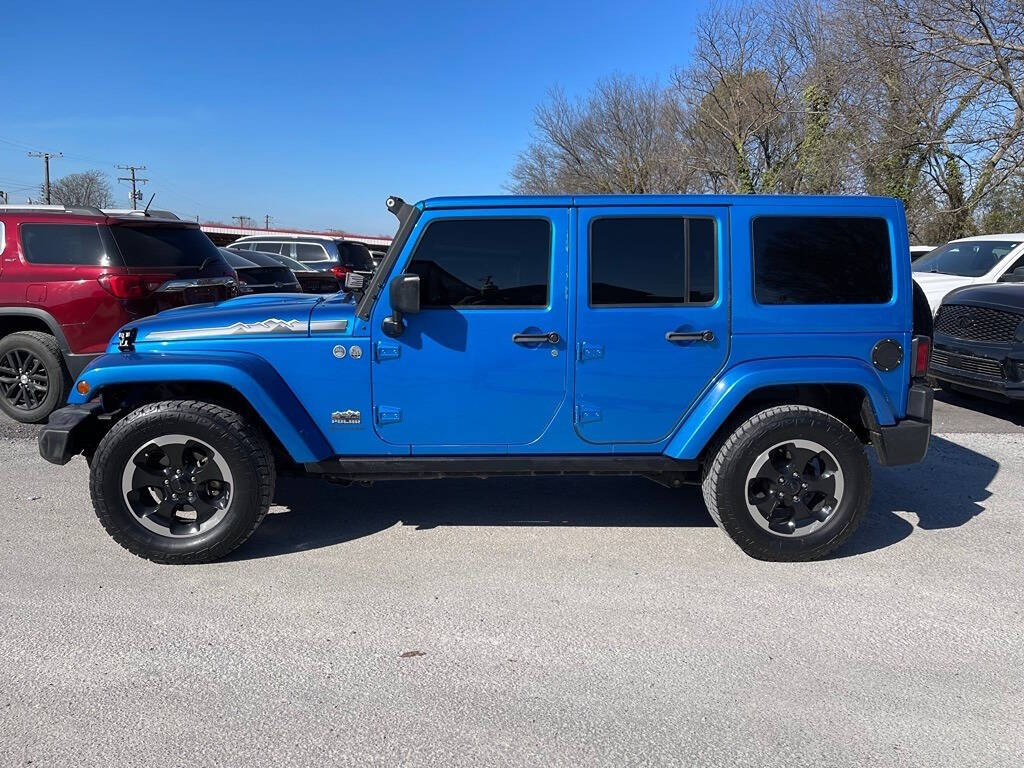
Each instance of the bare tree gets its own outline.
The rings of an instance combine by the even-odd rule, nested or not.
[[[112,207],[114,200],[110,185],[106,174],[98,170],[91,170],[81,173],[76,173],[65,176],[51,184],[51,198],[54,203],[69,206],[91,206],[101,208]]]
[[[621,75],[601,82],[580,103],[555,90],[534,115],[538,136],[518,158],[509,188],[522,192],[616,192],[695,191],[745,193],[871,193],[903,199],[912,233],[917,240],[939,241],[1012,221],[1012,206],[1022,207],[1020,178],[1024,178],[1024,6],[1017,0],[716,0],[698,21],[688,66],[674,71],[669,89]]]
[[[572,103],[561,90],[555,89],[535,113],[536,138],[520,156],[511,172],[510,190],[521,193],[644,193],[677,192],[685,187],[679,153],[677,106],[657,83],[616,76],[598,82],[586,99]]]

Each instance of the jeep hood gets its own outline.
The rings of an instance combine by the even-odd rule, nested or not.
[[[314,307],[321,304],[331,304],[330,316],[339,321],[347,319],[351,322],[353,305],[342,293],[326,301],[321,295],[289,294],[261,294],[241,297],[218,303],[175,308],[128,324],[123,330],[135,329],[135,345],[151,343],[290,336],[304,337],[309,335],[310,319]],[[117,351],[118,335],[114,336],[109,351]]]

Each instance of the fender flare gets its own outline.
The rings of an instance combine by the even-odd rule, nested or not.
[[[321,461],[335,455],[326,439],[293,392],[270,363],[255,354],[231,351],[216,352],[186,352],[164,353],[157,352],[104,354],[93,361],[78,378],[87,381],[90,387],[89,395],[82,395],[73,387],[68,401],[70,405],[83,404],[94,399],[110,386],[140,383],[214,383],[227,385],[239,393],[260,416],[294,461],[300,463]]]
[[[70,354],[70,347],[59,323],[52,315],[44,310],[33,307],[3,307],[0,311],[0,318],[9,317],[28,317],[42,321],[47,327],[56,340],[62,351],[65,355]]]
[[[696,459],[745,397],[756,390],[771,386],[808,384],[819,385],[852,385],[864,390],[879,425],[891,425],[897,422],[897,414],[875,370],[857,358],[815,358],[791,359],[767,359],[748,362],[727,370],[698,401],[664,450],[665,455],[678,459]]]

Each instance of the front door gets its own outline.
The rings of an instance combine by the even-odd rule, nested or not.
[[[487,453],[502,453],[507,446],[529,444],[542,436],[567,397],[571,358],[567,353],[568,210],[523,208],[474,211],[470,218],[464,212],[426,211],[420,218],[392,274],[418,273],[421,287],[421,312],[405,316],[405,332],[393,339],[381,331],[382,320],[392,313],[386,285],[372,313],[373,355],[372,377],[375,427],[382,441],[428,452],[454,450]]]
[[[690,406],[724,365],[729,350],[728,257],[728,215],[725,207],[580,208],[578,223],[576,300],[578,341],[575,368],[575,417],[577,433],[589,443],[653,444],[670,437]]]

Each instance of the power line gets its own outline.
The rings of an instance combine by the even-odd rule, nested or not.
[[[272,217],[268,214],[265,214],[264,218],[265,220],[265,230],[269,230],[270,228],[270,222]]]
[[[246,216],[231,216],[232,220],[238,222],[239,228],[248,228],[248,222],[250,221],[250,217]]]
[[[49,164],[51,157],[63,157],[63,154],[59,152],[54,153],[46,152],[35,152],[31,151],[27,153],[29,157],[41,157],[44,161],[44,193],[45,201],[47,205],[51,204],[51,190]]]
[[[137,202],[142,199],[143,193],[137,189],[137,184],[141,185],[148,183],[149,179],[141,178],[136,177],[136,170],[146,170],[146,166],[122,165],[116,165],[118,169],[130,171],[130,177],[118,177],[118,181],[130,182],[132,190],[131,193],[131,209],[137,210]]]

